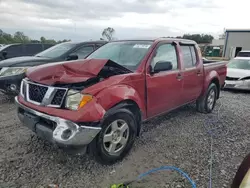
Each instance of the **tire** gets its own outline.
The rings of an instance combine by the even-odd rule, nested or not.
[[[196,106],[197,110],[198,111],[202,113],[211,113],[213,110],[216,103],[217,98],[218,94],[218,90],[216,85],[213,83],[211,83],[208,88],[204,96],[200,97],[196,102]]]
[[[137,133],[136,121],[134,116],[129,110],[125,109],[118,109],[116,112],[111,114],[106,117],[102,124],[102,130],[97,136],[91,143],[89,146],[89,150],[91,155],[93,155],[96,160],[100,163],[106,165],[114,164],[116,162],[123,159],[128,153],[132,147],[136,137]],[[116,133],[113,129],[113,125],[117,124],[120,129],[121,129],[122,125],[128,124],[127,125],[127,129],[126,131],[122,133],[123,132],[119,129],[117,135]],[[123,139],[123,144],[126,140],[126,144],[119,148],[120,144],[121,145]],[[114,143],[117,143],[115,147],[110,147],[116,144]],[[117,152],[115,152],[116,147],[117,148]],[[105,137],[107,138],[105,141]],[[117,140],[114,139],[117,138]],[[111,136],[108,135],[113,135]]]

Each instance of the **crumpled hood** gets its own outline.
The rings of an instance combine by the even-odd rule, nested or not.
[[[131,72],[131,71],[121,66],[110,60],[106,59],[84,59],[86,60],[81,60],[55,63],[43,65],[36,67],[28,69],[27,73],[26,74],[29,79],[35,82],[47,85],[63,84],[76,83],[87,81],[88,79],[96,77],[106,66],[106,72],[107,74],[107,70],[115,73],[114,71],[119,72],[119,71],[124,73],[127,72]]]
[[[238,69],[228,68],[227,71],[227,76],[230,77],[237,78],[241,79],[246,77],[250,77],[250,70]]]

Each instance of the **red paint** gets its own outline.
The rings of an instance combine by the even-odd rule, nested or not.
[[[26,74],[28,78],[36,82],[43,84],[51,85],[57,83],[73,83],[86,81],[88,79],[96,76],[107,62],[108,62],[108,60],[92,59],[90,60],[86,60],[72,61],[56,63],[47,65],[42,65],[34,68],[28,69],[28,70]]]
[[[134,73],[124,74],[110,77],[102,81],[83,90],[82,93],[92,94],[95,98],[79,111],[74,111],[38,106],[26,102],[19,95],[19,101],[23,104],[31,108],[54,116],[58,116],[76,122],[100,121],[108,110],[117,104],[125,100],[132,100],[138,105],[143,115],[144,120],[159,114],[166,112],[195,100],[203,94],[213,79],[219,80],[221,86],[223,84],[226,76],[226,66],[224,63],[212,64],[207,66],[203,66],[200,53],[197,48],[197,62],[196,66],[190,69],[184,69],[182,53],[177,39],[176,46],[179,70],[161,72],[154,74],[149,74],[149,69],[150,63],[157,45],[160,43],[169,43],[175,40],[161,39],[154,42],[151,48]],[[97,75],[108,60],[102,60],[93,59],[89,60],[82,60],[64,63],[59,63],[52,65],[41,66],[37,68],[28,71],[27,76],[29,79],[39,83],[50,85],[56,83],[72,83],[86,80]],[[181,75],[181,79],[177,78]]]
[[[83,108],[77,111],[75,111],[60,109],[50,107],[46,107],[40,106],[27,102],[20,96],[18,96],[18,98],[19,102],[32,109],[54,116],[69,120],[76,122],[93,122],[101,120],[105,113],[105,111],[96,101],[96,99],[94,99],[90,102]]]

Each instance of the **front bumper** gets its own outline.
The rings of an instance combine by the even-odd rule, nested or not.
[[[20,85],[22,80],[25,76],[25,74],[22,74],[18,75],[8,76],[0,77],[0,91],[5,94],[10,95],[18,95],[20,89]],[[16,87],[15,88],[15,89],[12,88]]]
[[[63,147],[68,147],[85,146],[89,144],[97,135],[100,131],[102,127],[95,127],[80,125],[74,122],[57,117],[46,114],[32,109],[24,105],[19,102],[17,97],[15,97],[15,101],[18,108],[18,116],[21,122],[26,126],[36,133],[36,134],[44,139]]]
[[[238,81],[225,80],[224,88],[227,89],[243,90],[250,90],[250,81],[248,80],[236,80]]]

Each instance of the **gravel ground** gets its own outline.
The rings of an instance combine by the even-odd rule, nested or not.
[[[131,179],[152,168],[159,167],[165,165],[175,166],[181,169],[189,175],[196,183],[198,187],[208,187],[209,179],[210,145],[211,141],[211,137],[207,130],[215,128],[213,143],[213,154],[212,187],[216,188],[229,187],[239,164],[250,150],[250,128],[249,123],[250,115],[249,111],[250,107],[250,102],[249,93],[233,93],[224,91],[213,113],[208,115],[197,113],[194,105],[188,105],[167,115],[161,116],[143,124],[143,128],[141,136],[136,142],[130,154],[121,162],[112,166],[103,166],[98,164],[87,156],[70,156],[61,151],[56,149],[46,142],[40,139],[26,128],[22,126],[17,118],[13,101],[8,99],[0,94],[0,146],[0,187],[46,187],[50,184],[57,184],[61,187],[98,187],[102,188],[107,187],[112,183]],[[185,179],[175,172],[166,171],[151,175],[140,182],[131,185],[133,187],[191,187]],[[220,112],[218,120],[218,111]]]

